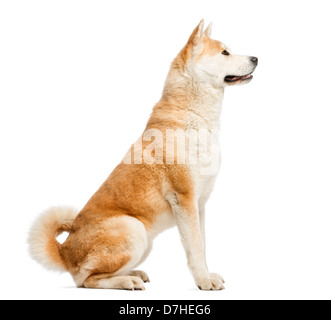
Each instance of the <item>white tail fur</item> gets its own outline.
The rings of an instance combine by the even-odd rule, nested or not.
[[[64,263],[59,251],[60,247],[60,243],[56,239],[57,236],[64,231],[70,232],[73,223],[79,211],[70,207],[62,206],[60,207],[52,207],[43,212],[35,221],[30,230],[28,241],[29,245],[29,250],[32,257],[34,259],[48,269],[59,271],[66,271]]]

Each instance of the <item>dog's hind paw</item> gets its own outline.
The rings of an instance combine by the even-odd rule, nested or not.
[[[130,272],[129,275],[132,276],[138,277],[145,282],[150,282],[150,280],[148,276],[144,271],[138,270],[134,270]]]

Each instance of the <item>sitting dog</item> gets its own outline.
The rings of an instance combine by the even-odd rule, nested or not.
[[[29,238],[30,252],[33,258],[47,267],[70,272],[78,287],[137,290],[145,290],[144,283],[150,280],[144,271],[133,270],[145,260],[151,251],[153,240],[159,233],[173,226],[177,225],[187,257],[188,263],[196,284],[202,290],[224,290],[224,282],[221,276],[208,271],[205,254],[205,205],[211,193],[219,168],[219,135],[220,115],[225,87],[250,82],[258,61],[256,57],[233,54],[223,43],[210,38],[211,24],[204,30],[203,19],[194,30],[186,44],[174,60],[167,77],[161,99],[155,106],[143,134],[131,148],[123,160],[114,170],[80,212],[68,207],[54,207],[49,209],[38,218],[31,229]],[[63,231],[70,233],[63,244],[59,243],[56,238]]]

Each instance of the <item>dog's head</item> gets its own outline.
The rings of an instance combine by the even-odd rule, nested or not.
[[[245,84],[251,81],[253,77],[252,75],[258,63],[258,59],[255,57],[243,55],[236,55],[227,47],[221,42],[210,38],[211,30],[211,23],[204,31],[204,23],[203,19],[194,30],[190,37],[188,42],[179,55],[180,59],[179,60],[184,69],[198,77],[200,81],[204,82],[216,87],[224,87],[239,84]]]

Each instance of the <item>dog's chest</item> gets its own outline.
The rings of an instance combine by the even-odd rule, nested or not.
[[[197,139],[196,155],[188,159],[193,159],[193,161],[189,161],[189,166],[191,175],[194,185],[196,197],[197,201],[206,201],[208,198],[213,188],[220,166],[220,152],[219,129],[219,120],[207,122],[204,120],[197,118],[193,122],[191,118],[191,123],[194,123],[194,130],[191,129],[188,134],[189,140]]]
[[[215,181],[219,171],[220,165],[219,139],[214,139],[212,143],[213,143],[213,148],[215,148],[214,154],[207,152],[200,152],[198,155],[198,160],[197,164],[192,164],[189,166],[192,179],[193,180],[196,197],[197,201],[206,201],[211,193],[214,186]]]

